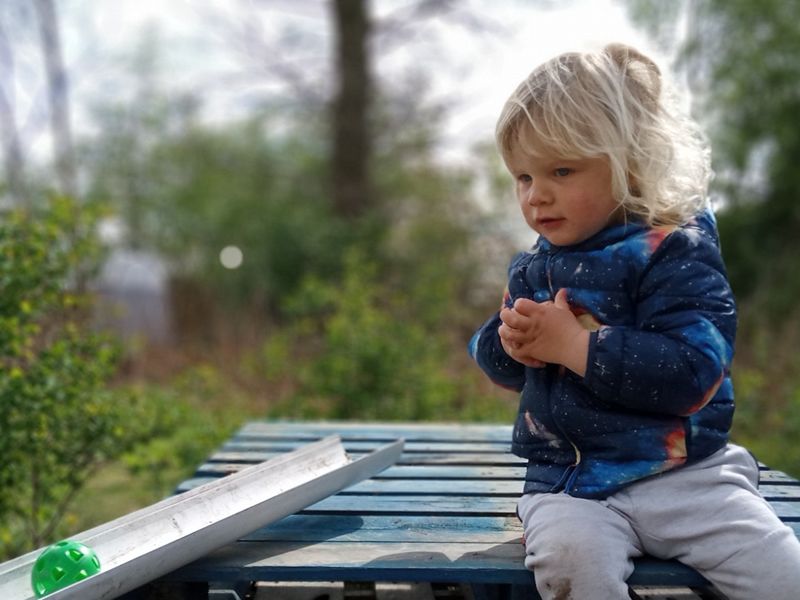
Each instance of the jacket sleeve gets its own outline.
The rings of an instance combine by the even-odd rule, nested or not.
[[[480,327],[473,336],[468,346],[469,352],[478,365],[494,383],[503,387],[517,391],[521,391],[525,381],[525,366],[510,357],[502,347],[498,332],[501,321],[498,312]]]
[[[637,291],[635,326],[606,326],[591,334],[588,361],[584,382],[601,400],[634,410],[686,416],[698,411],[710,401],[729,372],[733,354],[736,325],[736,308],[718,246],[708,234],[696,228],[683,228],[669,234],[654,253],[640,279]]]
[[[525,380],[525,366],[510,357],[502,347],[498,332],[501,322],[498,311],[476,331],[469,343],[468,350],[470,355],[493,382],[502,387],[518,391],[522,390]],[[512,258],[508,271],[509,282],[502,301],[502,306],[511,307],[518,297],[534,297],[525,279],[525,272],[531,257],[530,253],[522,252]]]

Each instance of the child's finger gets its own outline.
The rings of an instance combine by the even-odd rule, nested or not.
[[[561,288],[557,293],[555,299],[555,306],[559,308],[565,309],[569,309],[568,293],[566,288]]]
[[[523,298],[518,298],[514,303],[514,310],[518,313],[525,316],[529,316],[535,313],[537,309],[538,305],[535,301],[529,299]]]
[[[512,328],[518,329],[524,327],[527,320],[527,318],[517,312],[513,309],[505,309],[500,312],[500,318],[503,323]]]
[[[518,345],[528,341],[528,335],[526,332],[512,328],[505,324],[504,324],[499,327],[498,332],[501,338],[507,342]]]

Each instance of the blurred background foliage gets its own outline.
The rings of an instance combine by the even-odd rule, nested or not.
[[[134,94],[96,103],[91,134],[73,135],[65,122],[51,122],[56,151],[51,164],[35,165],[21,153],[13,114],[0,91],[0,117],[4,126],[3,219],[0,229],[0,404],[0,494],[0,557],[6,557],[107,520],[164,497],[247,418],[473,420],[510,423],[516,409],[515,395],[490,385],[467,358],[465,345],[473,330],[497,306],[509,257],[526,243],[515,234],[510,185],[490,139],[472,149],[470,160],[454,165],[437,158],[445,108],[429,99],[423,67],[400,81],[381,80],[371,71],[374,38],[392,34],[364,2],[330,2],[337,66],[320,85],[280,62],[292,90],[222,123],[204,120],[202,93],[171,94],[159,75],[161,41],[151,34],[123,63],[138,83]],[[628,0],[625,4],[635,21],[677,58],[674,70],[690,84],[695,111],[713,138],[719,220],[724,252],[742,314],[734,375],[739,399],[734,438],[752,448],[764,462],[800,476],[800,352],[800,321],[794,307],[800,279],[795,273],[798,171],[792,167],[800,149],[796,51],[800,41],[800,5],[790,2]],[[14,1],[0,11],[0,50],[10,51],[2,28],[29,26],[58,16]],[[125,277],[143,267],[119,267],[118,257],[156,259],[146,276],[164,275],[144,296]],[[403,26],[457,11],[455,4],[418,2],[405,12]],[[162,305],[157,331],[119,326],[126,315]],[[239,249],[242,262],[223,268],[219,251],[228,245]],[[67,109],[70,100],[54,78],[52,100]],[[290,52],[308,39],[282,37]],[[58,55],[48,61],[58,73]]]

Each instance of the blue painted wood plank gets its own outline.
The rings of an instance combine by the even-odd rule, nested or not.
[[[519,543],[499,544],[390,543],[304,542],[240,542],[221,549],[207,557],[180,569],[170,576],[179,579],[224,580],[240,576],[249,580],[272,581],[285,580],[308,581],[425,581],[504,582],[513,579],[519,583],[531,583],[531,577],[522,564],[522,549]]]
[[[762,484],[759,486],[759,490],[764,497],[768,499],[783,500],[795,500],[800,501],[800,485],[795,486],[791,485],[769,484]]]
[[[345,438],[362,440],[373,439],[385,440],[403,437],[408,440],[454,440],[462,442],[494,440],[506,442],[511,439],[511,426],[506,424],[498,425],[473,424],[411,423],[384,423],[344,421],[340,422],[294,422],[255,421],[246,423],[236,435],[248,435],[282,437],[294,437],[298,439],[312,439],[316,436],[322,436],[337,433]]]
[[[764,470],[760,472],[760,479],[761,483],[780,484],[793,485],[800,486],[800,482],[795,478],[783,472],[769,469],[770,470]]]
[[[348,488],[340,493],[349,494],[378,494],[402,496],[407,495],[447,495],[470,496],[503,496],[517,498],[522,494],[523,481],[459,480],[424,480],[414,481],[391,479],[371,479],[359,483]]]
[[[434,496],[358,496],[336,495],[327,498],[307,508],[302,512],[323,514],[328,513],[354,513],[366,515],[384,514],[415,515],[469,515],[514,516],[516,508],[516,498],[490,497]]]
[[[778,515],[782,520],[787,522],[792,521],[800,521],[800,503],[793,501],[770,501],[770,504],[775,510]]]
[[[494,465],[499,466],[512,465],[524,465],[526,461],[511,454],[458,454],[436,453],[414,453],[408,454],[404,453],[397,464],[406,465],[436,464],[443,465],[459,465],[463,466],[476,465]],[[255,463],[260,462],[281,454],[283,452],[237,452],[221,451],[213,454],[207,461],[212,462],[234,462]],[[363,453],[351,452],[356,456]]]
[[[506,480],[523,482],[525,474],[525,465],[501,466],[482,466],[478,465],[460,466],[443,466],[431,465],[415,466],[395,465],[380,472],[374,479],[407,479],[422,480],[426,479],[445,480],[468,480],[472,479],[489,480]],[[207,462],[200,466],[195,474],[199,476],[218,476],[236,472],[250,465],[248,463],[230,462]]]
[[[397,496],[422,495],[457,496],[461,497],[480,496],[491,497],[496,496],[517,498],[522,494],[523,482],[515,480],[446,480],[427,479],[414,481],[395,479],[370,479],[346,488],[339,494],[348,495],[374,495],[379,494]],[[179,493],[203,484],[216,480],[220,476],[205,476],[192,478],[181,483],[177,489]]]
[[[308,508],[303,512],[334,513],[351,512],[363,514],[435,514],[476,514],[498,516],[515,515],[516,498],[496,497],[430,496],[359,496],[337,495],[328,498]],[[800,521],[800,504],[796,502],[772,501],[771,504],[781,518],[786,521]]]
[[[278,522],[255,531],[242,539],[246,541],[298,541],[315,542],[328,541],[349,542],[444,542],[452,543],[491,542],[496,544],[510,542],[521,543],[522,525],[516,517],[472,517],[435,515],[421,516],[406,516],[402,515],[380,516],[299,514],[287,517]]]
[[[331,540],[356,542],[365,541],[392,541],[403,542],[435,540],[445,542],[487,542],[504,543],[508,541],[521,542],[522,526],[517,517],[424,515],[418,516],[396,515],[338,515],[296,514],[247,535],[243,540],[260,541],[278,540],[283,541],[324,541]],[[800,539],[800,520],[786,523]]]
[[[240,577],[250,580],[269,581],[342,581],[433,581],[532,584],[532,575],[523,566],[523,550],[520,544],[440,543],[256,542],[239,542],[222,549],[173,573],[170,578],[189,580],[224,580]],[[708,583],[695,572],[680,564],[652,559],[636,560],[636,569],[630,581],[635,585],[682,585],[701,586]]]
[[[435,453],[466,454],[486,453],[493,454],[510,454],[510,442],[478,442],[466,444],[434,441],[405,441],[403,449],[404,453]],[[222,451],[248,451],[289,452],[309,443],[305,441],[290,441],[282,440],[258,441],[235,438],[222,446]],[[370,452],[387,443],[382,441],[355,441],[343,440],[343,446],[348,453],[355,452]]]
[[[446,496],[467,497],[499,497],[517,499],[521,493],[522,481],[487,481],[473,480],[457,481],[421,480],[411,483],[406,480],[377,480],[373,479],[362,482],[344,490],[339,495],[390,495],[402,501],[403,497]],[[783,518],[795,520],[800,519],[800,488],[789,495],[783,494],[785,486],[763,486],[762,493],[772,504]],[[198,477],[183,481],[175,491],[180,493],[216,479],[218,477]]]

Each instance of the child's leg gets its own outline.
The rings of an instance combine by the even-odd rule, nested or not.
[[[626,519],[603,502],[576,498],[563,494],[542,493],[523,496],[518,503],[518,512],[523,522],[526,541],[526,567],[534,571],[537,589],[544,600],[574,599],[619,600],[628,597],[626,581],[633,571],[632,558],[641,555],[638,539]]]
[[[756,487],[758,469],[754,460],[744,449],[731,445],[699,463],[632,486],[609,499],[612,506],[628,514],[646,552],[665,558],[675,558],[701,572],[722,592],[732,600],[748,600],[755,598],[782,600],[800,598],[800,545],[792,530],[782,523],[759,494]]]

